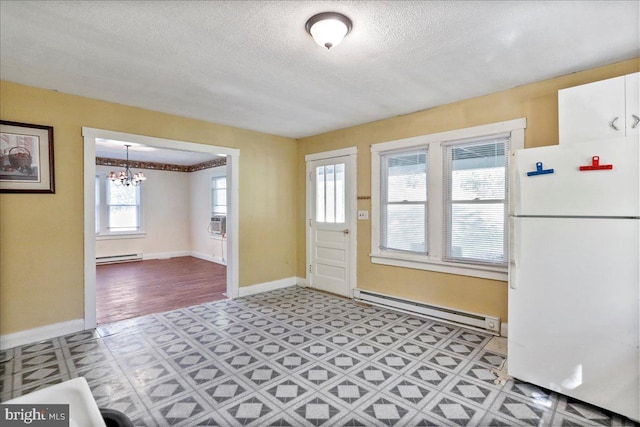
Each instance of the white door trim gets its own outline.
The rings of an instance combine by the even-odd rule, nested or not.
[[[312,161],[321,160],[344,156],[348,156],[347,164],[350,193],[347,198],[349,216],[347,219],[347,225],[350,231],[349,254],[349,294],[352,299],[353,292],[357,285],[357,147],[349,147],[347,148],[318,153],[310,154],[305,156],[306,168],[305,178],[306,184],[306,214],[305,218],[306,240],[306,251],[305,278],[307,286],[310,286],[311,282],[309,267],[311,263],[311,246],[313,241],[310,226],[312,201],[310,196],[311,194],[311,182],[309,178],[312,170],[310,165]]]
[[[95,258],[96,254],[95,223],[95,198],[96,148],[95,139],[99,138],[138,143],[156,147],[227,155],[227,175],[230,180],[228,193],[229,199],[227,225],[228,234],[227,239],[227,251],[228,255],[227,272],[227,288],[226,293],[229,298],[234,298],[238,296],[239,281],[239,254],[238,247],[239,225],[239,164],[240,150],[236,149],[153,137],[86,127],[82,127],[82,133],[84,140],[84,311],[85,329],[91,329],[96,327],[96,269]]]

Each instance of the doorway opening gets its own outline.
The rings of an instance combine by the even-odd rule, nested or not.
[[[199,303],[198,298],[236,297],[238,293],[238,254],[237,247],[238,225],[238,178],[239,150],[221,147],[83,127],[85,184],[84,194],[85,256],[85,329],[91,329],[97,325],[97,269],[100,268],[100,279],[113,280],[121,285],[122,289],[110,289],[112,297],[120,299],[122,311],[132,310],[133,300],[127,308],[127,285],[132,287],[146,275],[152,278],[146,281],[149,287],[139,292],[147,292],[148,306],[138,313],[142,315],[156,304],[162,305],[159,296],[170,299],[167,311],[181,301],[186,306]],[[139,147],[136,160],[149,162],[153,151],[156,160],[164,156],[195,156],[201,159],[223,158],[227,161],[223,169],[216,167],[204,167],[187,174],[167,168],[161,171],[156,166],[143,170],[148,179],[141,186],[140,197],[150,203],[141,204],[145,209],[157,212],[150,221],[149,212],[141,214],[139,227],[131,232],[132,236],[111,236],[101,221],[100,210],[104,211],[110,207],[100,205],[96,197],[101,191],[97,176],[108,174],[95,158],[104,156],[104,140],[114,144],[128,144]],[[212,175],[225,176],[225,187],[219,192],[218,205],[223,200],[226,209],[224,233],[212,232],[212,207]],[[113,256],[133,256],[142,262],[96,267],[96,259],[109,261]],[[172,214],[181,217],[180,222],[196,224],[186,228],[170,227]],[[125,274],[135,269],[135,277],[118,279],[119,275]],[[209,282],[209,289],[200,287],[197,281]],[[194,289],[180,288],[181,283],[191,283]],[[171,249],[170,241],[178,242],[176,251]],[[144,186],[153,182],[155,175],[155,191],[151,185],[146,190]],[[166,203],[174,202],[175,206],[158,205],[159,201]],[[109,316],[101,316],[101,323],[107,323]],[[161,235],[156,230],[166,230],[166,235]],[[192,276],[184,276],[184,271],[191,271]],[[173,283],[173,288],[167,292],[168,283]],[[163,163],[175,163],[167,157]],[[148,244],[144,250],[140,250],[144,241]],[[194,203],[184,202],[193,199]]]

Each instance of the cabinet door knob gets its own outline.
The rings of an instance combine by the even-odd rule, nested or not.
[[[633,120],[634,118],[634,122],[631,127],[633,129],[635,129],[637,127],[640,122],[640,117],[634,114],[632,114]]]
[[[609,126],[613,129],[617,131],[619,131],[619,129],[615,124],[619,117],[615,117],[609,124]]]

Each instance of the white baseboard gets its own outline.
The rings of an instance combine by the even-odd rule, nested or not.
[[[508,337],[508,324],[507,322],[503,322],[501,323],[500,332],[500,336],[504,337]]]
[[[241,287],[238,290],[238,296],[241,297],[252,295],[265,292],[288,287],[295,286],[298,278],[294,277],[290,277],[288,278],[282,279],[270,282]]]
[[[308,285],[306,281],[306,278],[300,277],[295,277],[296,285],[303,287],[308,287]]]
[[[193,251],[195,252],[190,252],[190,254],[189,255],[196,258],[223,265],[227,265],[226,261],[224,259],[206,254]]]
[[[143,260],[168,259],[171,258],[188,256],[192,255],[190,251],[176,251],[174,252],[151,253],[143,253]]]
[[[79,332],[84,330],[84,319],[76,319],[74,320],[57,323],[36,328],[0,336],[0,350],[4,350],[18,346],[33,343],[73,333]]]

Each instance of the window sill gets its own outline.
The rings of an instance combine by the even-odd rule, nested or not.
[[[146,233],[142,232],[138,232],[136,233],[116,234],[96,235],[96,240],[106,240],[127,239],[133,239],[144,238],[146,237]]]
[[[387,253],[381,254],[371,254],[371,263],[416,269],[481,278],[503,281],[508,281],[508,273],[506,268],[478,266],[474,265],[456,264],[414,255]]]

